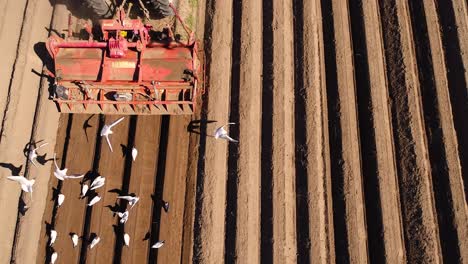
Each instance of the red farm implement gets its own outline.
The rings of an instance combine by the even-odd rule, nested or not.
[[[72,40],[54,36],[50,37],[47,42],[47,48],[55,63],[55,71],[49,74],[55,79],[54,87],[55,91],[54,100],[57,104],[60,111],[66,113],[142,114],[156,115],[167,114],[173,115],[184,114],[192,114],[195,108],[197,96],[202,92],[204,69],[203,64],[199,62],[201,53],[193,34],[171,4],[174,13],[188,35],[188,41],[176,41],[170,26],[166,30],[165,37],[157,41],[151,39],[152,27],[139,19],[129,19],[123,8],[117,9],[117,15],[112,19],[100,19],[100,30],[102,35],[98,40],[94,40],[91,26],[87,25],[83,27],[89,36],[89,40]]]

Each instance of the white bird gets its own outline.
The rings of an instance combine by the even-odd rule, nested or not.
[[[83,178],[84,176],[84,174],[79,174],[67,175],[68,168],[65,168],[61,170],[58,165],[56,161],[56,153],[54,153],[54,161],[55,167],[54,176],[60,180],[72,179]]]
[[[129,234],[125,233],[124,236],[124,241],[126,246],[128,247],[130,242],[130,238]]]
[[[163,240],[156,242],[152,247],[152,248],[156,248],[156,249],[160,248],[164,245],[165,241]]]
[[[35,182],[35,179],[28,180],[23,176],[8,176],[7,178],[13,181],[15,181],[19,183],[20,184],[23,191],[26,192],[30,193],[31,197],[31,201],[32,199],[32,194],[33,190],[32,188]]]
[[[86,194],[89,188],[90,187],[86,184],[83,184],[82,188],[82,192],[80,193],[82,193],[82,197],[84,197]]]
[[[120,219],[120,223],[122,223],[123,224],[127,222],[129,214],[128,210],[126,210],[126,211],[122,213],[120,212],[117,213],[117,215],[122,219]]]
[[[88,206],[92,206],[101,200],[101,198],[102,197],[96,196],[89,202]]]
[[[50,229],[50,242],[49,246],[52,246],[54,243],[57,237],[57,231],[56,231],[52,229],[51,231]]]
[[[44,143],[42,144],[36,148],[31,150],[29,153],[28,158],[33,164],[36,168],[37,167],[36,163],[33,161],[38,157],[37,152],[37,150],[49,144],[50,143]]]
[[[53,252],[51,256],[51,259],[50,263],[53,264],[55,263],[58,257],[58,253],[57,252]]]
[[[128,202],[132,209],[134,205],[138,202],[140,198],[135,196],[118,196],[117,199],[123,199],[128,201]]]
[[[71,238],[73,243],[73,247],[75,248],[78,244],[79,237],[78,236],[76,233],[74,233]]]
[[[95,246],[100,242],[100,237],[96,236],[92,241],[90,245],[90,249],[91,249]]]
[[[65,195],[63,194],[59,194],[58,197],[58,204],[59,208],[63,203],[65,198]]]
[[[224,127],[228,125],[232,125],[236,123],[227,123],[227,124],[217,128],[214,132],[214,135],[215,139],[222,138],[220,139],[225,139],[231,142],[238,142],[238,141],[230,137],[229,136],[227,132],[224,128]]]
[[[100,135],[105,137],[108,145],[111,151],[112,153],[113,151],[112,146],[109,139],[109,135],[112,134],[113,134],[112,127],[116,125],[121,122],[124,118],[125,117],[121,117],[121,118],[115,121],[109,125],[104,125],[101,131]]]
[[[101,176],[97,176],[99,177],[95,178],[91,184],[90,189],[93,190],[94,190],[101,187],[105,184],[105,178]]]
[[[134,147],[132,149],[132,155],[133,161],[135,161],[138,154],[138,150]]]

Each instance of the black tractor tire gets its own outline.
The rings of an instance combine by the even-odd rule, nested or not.
[[[147,9],[149,10],[151,16],[155,18],[162,18],[171,16],[175,15],[172,9],[169,5],[169,1],[167,0],[146,0],[147,5]]]
[[[97,18],[109,18],[113,16],[112,11],[110,7],[106,2],[105,0],[83,0],[85,6],[91,10]]]

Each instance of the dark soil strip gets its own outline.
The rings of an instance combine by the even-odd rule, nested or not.
[[[337,72],[335,38],[335,31],[333,19],[333,13],[331,0],[321,0],[322,7],[324,40],[325,60],[327,91],[328,99],[327,97],[330,143],[330,153],[333,203],[333,212],[336,258],[336,263],[350,263],[350,258],[348,248],[348,232],[346,222],[346,205],[344,197],[344,179],[342,149],[343,148],[341,139],[342,131],[340,121],[340,104],[338,91]]]
[[[239,145],[237,144],[229,143],[228,150],[228,170],[226,190],[226,194],[225,231],[225,251],[224,253],[225,263],[235,263],[236,259],[236,242],[237,220],[238,188],[238,167]],[[231,81],[230,112],[229,121],[238,124],[239,122],[239,101],[240,79],[240,71],[241,43],[242,25],[241,27],[242,15],[242,0],[233,1],[233,28],[232,53],[232,62],[231,66],[232,70]],[[230,133],[235,139],[239,138],[239,125],[229,127]]]
[[[92,168],[90,175],[86,175],[85,178],[89,178],[91,182],[97,177],[99,176],[99,163],[101,152],[101,147],[102,137],[100,136],[100,132],[105,122],[104,115],[100,114],[99,117],[99,126],[96,133],[97,133],[96,140],[95,150]],[[84,218],[84,222],[82,236],[82,243],[80,253],[80,258],[79,263],[86,263],[86,259],[87,255],[88,245],[90,241],[90,230],[92,211],[92,206],[86,206],[86,212]],[[95,192],[92,191],[88,191],[87,196],[88,198],[87,203],[89,203],[94,196]]]
[[[295,143],[296,193],[296,228],[297,250],[297,263],[308,263],[310,260],[311,246],[309,225],[310,219],[309,220],[308,191],[308,170],[307,172],[308,160],[307,132],[306,111],[307,113],[306,102],[307,97],[304,85],[304,69],[303,65],[304,59],[304,45],[303,36],[304,24],[303,19],[304,15],[303,10],[303,0],[293,0],[294,24],[294,50],[295,74],[294,78],[295,82],[294,87],[295,109]]]
[[[170,116],[164,115],[161,120],[161,130],[159,148],[158,158],[156,172],[156,176],[154,194],[154,204],[153,209],[151,230],[150,235],[150,252],[148,260],[148,263],[157,263],[158,249],[152,249],[151,246],[156,243],[159,239],[160,227],[161,211],[163,203],[163,192],[164,186],[166,161],[169,133]]]
[[[461,55],[460,45],[460,41],[468,41],[460,39],[457,33],[457,27],[452,3],[449,1],[436,1],[437,10],[439,11],[439,18],[442,28],[442,39],[444,48],[448,82],[456,135],[457,133],[459,155],[462,169],[465,196],[468,196],[468,124],[467,120],[468,106],[468,90],[467,81],[465,78],[465,71]]]
[[[198,149],[197,177],[196,182],[195,214],[194,221],[194,228],[193,233],[194,237],[193,250],[193,256],[192,263],[201,263],[201,254],[203,248],[201,234],[201,228],[202,222],[200,221],[202,213],[203,205],[204,182],[205,172],[204,174],[205,166],[206,140],[207,138],[207,110],[210,90],[208,86],[205,93],[202,97],[202,104],[200,126],[200,143]],[[211,37],[213,29],[212,23],[215,3],[214,0],[206,0],[205,19],[205,26],[204,36],[205,44],[204,42],[205,50],[206,68],[207,78],[205,81],[205,85],[209,85],[209,75],[211,68],[211,49],[212,51]]]
[[[261,146],[261,231],[261,242],[260,253],[261,263],[273,263],[273,185],[272,158],[273,152],[272,147],[273,141],[272,137],[273,127],[273,75],[273,24],[273,2],[266,0],[262,3],[263,15],[263,41],[262,45],[263,53],[263,68],[262,72],[263,76],[262,85],[262,122],[261,127],[262,131]]]
[[[444,144],[439,111],[438,107],[438,101],[434,78],[434,71],[432,63],[426,20],[422,2],[416,1],[411,1],[410,6],[414,36],[416,45],[416,49],[419,71],[419,80],[421,84],[421,91],[423,103],[424,115],[424,119],[427,132],[427,139],[432,172],[432,176],[440,233],[440,238],[444,262],[452,263],[460,257],[457,234],[453,225],[452,199],[449,186],[446,155],[444,149]],[[428,239],[423,237],[418,237],[415,240],[415,234],[423,234],[414,229],[406,239],[411,239],[414,244],[414,250],[408,257],[408,261],[414,260],[417,255],[425,252],[419,243],[419,239]],[[414,186],[413,192],[417,191],[418,186]]]
[[[350,5],[350,12],[352,36],[354,54],[355,76],[357,91],[358,114],[362,161],[362,170],[364,182],[365,199],[366,215],[367,219],[366,223],[368,235],[369,257],[371,262],[380,263],[385,263],[385,250],[383,234],[383,223],[381,207],[381,199],[379,189],[379,181],[378,177],[379,173],[377,161],[376,139],[373,123],[381,117],[374,117],[371,93],[371,89],[384,89],[384,87],[371,87],[370,81],[366,35],[364,21],[364,16],[362,4],[362,0],[352,2],[354,3]]]
[[[131,153],[135,140],[135,135],[137,127],[137,116],[133,115],[130,118],[129,133],[126,152],[125,155],[125,164],[121,192],[123,195],[127,195],[129,190],[131,172],[132,168],[133,159]],[[116,241],[115,246],[113,263],[121,263],[122,249],[124,245],[123,237],[125,232],[124,224],[120,224],[118,218],[117,222],[117,226],[114,230],[116,231]],[[126,212],[128,202],[124,200],[120,199],[120,212]]]

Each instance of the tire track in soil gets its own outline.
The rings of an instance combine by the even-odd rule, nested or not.
[[[334,27],[334,35],[335,44],[334,51],[336,55],[333,67],[334,72],[326,71],[336,75],[337,83],[331,82],[329,97],[329,113],[334,113],[330,118],[330,130],[331,136],[330,140],[331,146],[332,177],[336,252],[338,262],[364,263],[368,262],[368,254],[366,223],[360,153],[359,133],[355,84],[351,30],[349,18],[349,6],[341,1],[333,1],[324,4],[327,16],[332,15]],[[327,84],[331,78],[327,78]]]
[[[147,234],[151,232],[152,212],[148,209],[152,207],[153,201],[152,197],[156,180],[156,169],[159,151],[159,147],[161,124],[161,117],[157,116],[139,116],[135,133],[135,145],[138,151],[138,155],[136,161],[132,164],[128,193],[133,193],[141,198],[138,203],[134,208],[129,210],[130,214],[129,220],[125,225],[125,232],[129,234],[130,238],[130,246],[122,248],[122,256],[120,260],[121,263],[137,263],[142,260],[147,259],[150,249],[150,240],[146,238]],[[148,135],[148,131],[152,131],[152,133]]]

